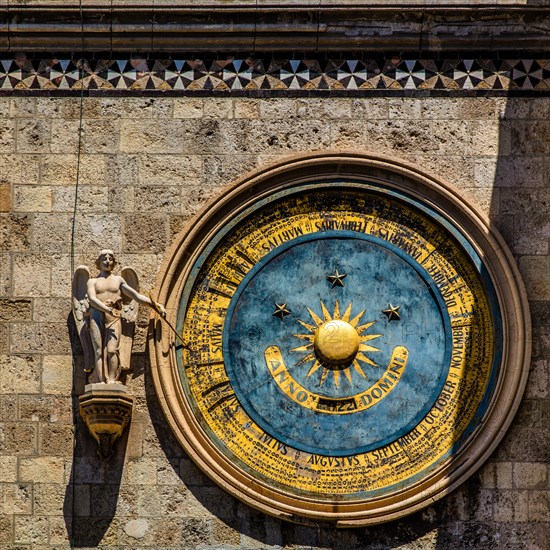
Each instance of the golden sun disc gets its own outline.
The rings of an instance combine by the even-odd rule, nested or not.
[[[355,357],[359,350],[360,341],[359,336],[355,328],[347,322],[337,319],[324,323],[315,331],[314,342],[314,349],[319,359],[327,366],[339,366],[349,364]]]

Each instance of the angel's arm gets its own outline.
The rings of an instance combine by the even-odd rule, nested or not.
[[[123,281],[120,287],[122,293],[128,297],[133,299],[141,304],[147,305],[156,311],[157,309],[150,298],[146,296],[141,294],[134,289],[129,285],[123,280]],[[167,314],[164,308],[161,304],[155,304],[158,306],[163,317]]]
[[[113,309],[107,306],[97,298],[96,293],[94,279],[90,279],[87,284],[87,292],[90,305],[96,309],[105,313],[111,313]]]

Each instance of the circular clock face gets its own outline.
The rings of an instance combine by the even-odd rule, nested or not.
[[[326,178],[271,189],[239,208],[232,208],[195,250],[174,299],[178,332],[184,344],[172,346],[174,382],[182,410],[182,441],[199,465],[232,493],[262,510],[298,521],[319,519],[353,525],[384,521],[430,503],[458,479],[486,419],[492,412],[502,379],[506,334],[498,288],[471,236],[438,209],[404,190],[380,182]],[[478,458],[493,444],[492,440],[474,452]]]

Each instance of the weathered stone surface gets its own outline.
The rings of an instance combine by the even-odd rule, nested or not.
[[[180,188],[174,185],[166,186],[156,186],[138,187],[135,190],[135,208],[136,212],[143,212],[149,210],[158,213],[178,213],[181,211],[180,196]]]
[[[550,514],[550,491],[546,490],[544,491],[532,491],[529,493],[528,512],[528,519],[532,522],[542,522],[545,527],[548,525]],[[547,529],[543,530],[547,533]]]
[[[0,546],[13,549],[70,548],[67,525],[74,521],[77,547],[271,549],[277,548],[358,550],[366,548],[545,548],[548,542],[550,406],[548,359],[550,351],[550,300],[548,154],[549,104],[547,98],[443,97],[273,97],[85,97],[81,156],[77,157],[80,104],[79,98],[0,98],[0,116],[5,118],[0,135],[0,188],[7,211],[0,215],[0,344],[0,503]],[[145,356],[135,355],[127,384],[135,399],[135,410],[127,441],[120,441],[114,465],[104,465],[96,455],[96,448],[80,419],[74,429],[71,389],[83,387],[82,356],[77,357],[75,381],[69,335],[71,265],[70,248],[77,168],[80,161],[74,265],[84,263],[92,269],[97,250],[110,245],[119,255],[120,265],[132,265],[138,271],[143,292],[154,288],[156,275],[172,238],[198,209],[246,172],[304,150],[352,149],[390,155],[450,183],[490,216],[516,254],[532,304],[534,354],[526,394],[508,435],[479,474],[438,504],[419,514],[387,526],[356,530],[317,529],[283,523],[240,504],[203,475],[184,453],[160,414]],[[140,314],[135,350],[144,353],[148,311]],[[76,434],[76,459],[72,460],[72,433]],[[72,476],[76,501],[67,485]],[[10,213],[8,195],[15,200]]]
[[[63,514],[63,506],[65,498],[66,489],[63,484],[47,483],[34,483],[34,514],[42,516],[58,516]]]
[[[32,247],[35,252],[39,254],[65,254],[69,252],[70,248],[70,234],[71,220],[70,216],[66,214],[44,213],[36,213],[33,220]],[[57,190],[56,188],[52,194],[55,197]]]
[[[50,187],[46,186],[26,186],[15,186],[14,193],[14,210],[18,212],[49,212],[52,208],[52,191]]]
[[[254,99],[242,98],[244,99],[234,99],[234,117],[237,119],[243,118],[244,119],[256,119],[260,117],[259,106],[258,100]]]
[[[15,151],[15,125],[14,121],[7,120],[2,123],[0,127],[0,153],[11,153]]]
[[[513,472],[514,478],[514,484],[517,489],[542,489],[547,487],[548,481],[548,465],[544,463],[528,462],[515,463]]]
[[[6,548],[8,543],[12,542],[13,538],[13,516],[3,515],[0,518],[0,543],[6,544]]]
[[[142,485],[144,484],[149,485],[155,485],[157,481],[156,477],[157,467],[157,459],[144,457],[128,463],[127,470],[128,481],[133,484]]]
[[[108,186],[90,186],[88,185],[80,187],[78,193],[77,210],[84,211],[87,213],[102,213],[108,211]]]
[[[119,215],[111,214],[89,214],[85,214],[77,215],[75,227],[75,249],[79,252],[83,252],[89,254],[96,254],[108,244],[112,249],[116,251],[120,250],[120,231],[121,227]]]
[[[51,126],[49,121],[39,120],[19,119],[17,122],[17,153],[45,153],[50,152],[51,132]]]
[[[232,98],[209,98],[203,113],[203,117],[206,119],[210,118],[225,119],[229,119],[233,118],[233,102]]]
[[[42,390],[44,394],[65,395],[69,395],[72,388],[72,358],[68,355],[49,355],[44,357],[42,369]]]
[[[126,187],[109,187],[108,204],[108,208],[109,212],[130,213],[134,212],[135,208],[135,201],[134,197],[135,195],[134,188]]]
[[[51,268],[52,272],[51,291],[51,296],[66,298],[70,295],[71,283],[73,274],[71,272],[71,262],[69,256],[55,253],[51,257]],[[78,265],[77,261],[74,265]],[[66,321],[65,317],[62,321]]]
[[[87,153],[112,153],[118,151],[119,123],[117,120],[86,120],[83,124],[83,150]]]
[[[10,345],[9,324],[7,323],[0,323],[0,354],[8,354],[10,350],[9,349]]]
[[[519,262],[519,267],[525,282],[528,295],[531,300],[550,300],[550,256],[523,256]]]
[[[19,184],[37,184],[39,179],[39,165],[40,157],[36,155],[28,155],[30,154],[18,155],[2,154],[0,157],[0,182],[4,183]]]
[[[33,355],[24,356],[9,355],[0,355],[0,394],[8,394],[10,395],[39,393],[40,388],[41,359],[37,356]]]
[[[14,455],[21,456],[36,455],[37,451],[37,426],[27,422],[2,422],[0,425],[0,452],[5,455]]]
[[[146,535],[149,530],[149,524],[146,519],[138,519],[134,520],[131,520],[126,523],[123,528],[126,535],[131,538],[136,539],[143,539]]]
[[[10,352],[15,354],[44,353],[47,351],[55,355],[60,355],[68,353],[71,351],[66,322],[62,323],[24,323],[12,324],[10,329],[11,341],[11,345]]]
[[[0,455],[0,483],[14,483],[17,479],[17,457],[13,456],[8,456]]]
[[[139,158],[137,155],[118,154],[109,157],[106,164],[106,169],[109,176],[106,182],[111,185],[122,185],[126,186],[133,185],[139,181]]]
[[[77,167],[78,159],[77,155],[72,155],[55,154],[51,155],[43,155],[41,165],[41,183],[48,185],[71,185],[75,183],[78,170]]]
[[[20,516],[15,519],[15,529],[14,542],[21,544],[29,544],[33,545],[44,544],[44,542],[48,540],[49,528],[48,518],[41,516]]]
[[[139,183],[144,186],[151,186],[155,185],[164,186],[172,186],[176,185],[186,187],[196,185],[200,180],[202,165],[202,157],[198,155],[190,156],[179,156],[172,157],[165,155],[141,155],[139,162]]]
[[[80,108],[81,102],[79,97],[67,97],[63,98],[55,97],[37,97],[31,99],[34,99],[36,106],[36,112],[33,114],[38,118],[52,119],[66,118],[78,119],[80,115]]]
[[[25,458],[21,458],[19,462],[19,481],[26,482],[62,484],[64,479],[64,459],[57,457],[49,457],[45,457]]]
[[[0,212],[10,212],[12,208],[12,186],[9,184],[0,184]]]
[[[66,423],[55,422],[51,423],[41,422],[39,432],[39,453],[48,456],[62,456],[67,457],[71,455],[73,448],[73,428],[72,424]]]
[[[257,159],[255,155],[240,155],[237,160],[231,155],[217,155],[215,156],[205,156],[204,161],[204,166],[202,178],[202,185],[195,187],[190,187],[183,190],[182,201],[182,214],[190,216],[195,213],[198,208],[202,207],[207,200],[213,199],[218,192],[224,187],[234,182],[243,172],[249,171],[255,168],[257,164]]]
[[[146,124],[131,120],[125,120],[121,122],[120,133],[120,151],[126,153],[133,153],[145,151],[152,153],[181,153],[183,150],[183,129],[181,123],[175,120],[171,121],[150,121]]]
[[[36,98],[32,97],[15,97],[10,99],[10,109],[9,113],[11,118],[32,118],[36,116]]]
[[[124,235],[124,245],[123,250],[132,253],[141,253],[145,252],[156,253],[160,253],[165,250],[168,234],[168,229],[166,217],[148,214],[141,214],[137,215],[128,215],[124,217],[124,224],[125,228]]]
[[[352,116],[353,100],[349,98],[335,98],[329,103],[321,98],[308,98],[301,101],[296,101],[296,114],[298,117],[311,118],[322,120],[339,120],[344,121],[349,120]],[[264,118],[264,109],[261,108],[261,117]],[[281,111],[281,118],[286,117]]]
[[[155,525],[155,541],[158,546],[174,547],[178,547],[181,539],[181,535],[184,519],[180,518],[170,517],[161,522],[157,522]]]
[[[70,397],[66,395],[61,397],[50,395],[29,396],[25,395],[20,395],[19,402],[19,416],[21,420],[38,421],[55,423],[59,422],[68,423],[72,421],[72,403]]]
[[[44,255],[32,255],[19,255],[15,257],[13,268],[14,286],[14,292],[15,296],[32,297],[48,296],[51,290],[49,281],[50,277],[51,261],[49,257]]]
[[[547,155],[550,151],[550,123],[548,120],[526,121],[521,121],[515,120],[509,123],[510,132],[509,136],[511,148],[515,155]]]
[[[173,114],[175,119],[197,119],[202,117],[203,113],[203,106],[204,100],[200,98],[178,98],[174,100]]]
[[[0,321],[23,321],[30,320],[31,316],[31,300],[18,300],[0,299]]]
[[[28,515],[32,514],[33,494],[33,487],[31,484],[19,483],[12,483],[14,484],[5,485],[3,489],[4,513],[18,515],[23,514]]]
[[[79,146],[80,122],[76,120],[53,119],[51,125],[51,153],[58,154],[74,154],[78,152]]]
[[[180,484],[174,484],[172,485],[158,485],[157,488],[159,500],[159,508],[161,517],[167,517],[172,516],[181,517],[185,514],[186,504],[186,489]]]
[[[30,234],[31,220],[28,215],[20,214],[0,214],[0,251],[17,251],[19,252],[28,250],[30,243]]]

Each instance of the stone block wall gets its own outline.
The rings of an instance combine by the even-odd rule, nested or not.
[[[550,367],[550,100],[536,97],[421,97],[410,97],[82,97],[0,97],[0,547],[7,550],[83,548],[272,549],[492,548],[545,549],[550,537]],[[75,408],[84,383],[80,353],[71,316],[70,287],[73,268],[82,263],[91,267],[100,248],[113,247],[120,265],[131,265],[138,271],[143,291],[151,290],[166,250],[187,221],[224,187],[249,170],[300,152],[349,149],[374,152],[407,161],[453,184],[480,207],[506,238],[525,280],[533,317],[533,356],[526,394],[511,429],[484,467],[463,486],[425,511],[383,526],[351,530],[293,525],[262,515],[230,497],[201,474],[178,445],[163,418],[152,385],[146,349],[147,311],[141,312],[132,366],[126,382],[136,402],[130,432],[118,445],[117,457],[103,464]]]

